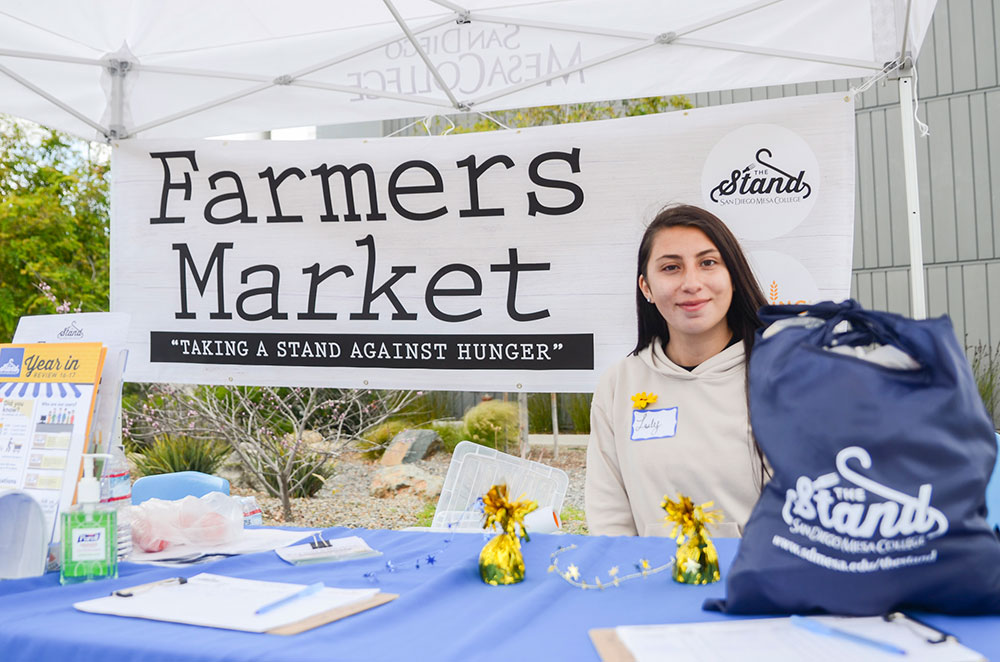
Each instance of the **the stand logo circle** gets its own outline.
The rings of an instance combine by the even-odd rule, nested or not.
[[[771,124],[756,124],[742,127],[723,137],[708,154],[702,174],[702,191],[705,207],[723,219],[738,237],[751,240],[770,239],[789,233],[807,217],[816,201],[820,176],[818,162],[814,152],[801,136],[784,127]]]
[[[747,252],[747,258],[766,298],[768,304],[775,305],[816,303],[820,298],[820,292],[814,277],[803,264],[791,256],[777,251],[760,250]]]

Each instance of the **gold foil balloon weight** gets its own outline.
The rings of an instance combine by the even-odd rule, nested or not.
[[[491,585],[512,584],[523,581],[525,571],[520,542],[520,538],[531,541],[523,523],[524,516],[537,508],[537,502],[524,499],[512,502],[508,498],[506,484],[493,486],[481,499],[485,519],[483,529],[498,530],[499,534],[488,542],[482,549],[479,559],[479,568],[481,577],[484,582]]]
[[[521,582],[524,578],[524,564],[519,539],[514,535],[502,533],[494,537],[483,547],[479,559],[479,567],[482,580],[486,583],[492,585],[503,585]]]
[[[690,498],[678,494],[677,502],[665,497],[661,506],[666,512],[665,523],[674,525],[671,535],[677,541],[677,549],[672,576],[675,581],[686,584],[704,584],[716,582],[720,579],[717,551],[709,535],[707,525],[719,522],[724,518],[720,510],[707,510],[713,506],[713,502],[708,502],[695,506]]]

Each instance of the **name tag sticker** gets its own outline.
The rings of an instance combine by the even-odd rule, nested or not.
[[[638,441],[659,438],[666,438],[675,436],[677,427],[678,413],[678,407],[664,409],[646,410],[633,410],[632,417],[631,440]]]

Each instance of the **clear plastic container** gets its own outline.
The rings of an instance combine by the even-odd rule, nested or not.
[[[110,451],[111,458],[105,462],[101,480],[101,503],[113,508],[117,513],[117,557],[118,561],[126,559],[132,551],[131,516],[130,509],[132,504],[130,468],[122,446],[114,443]]]
[[[468,441],[462,441],[455,448],[430,530],[482,531],[483,515],[476,502],[495,484],[506,483],[510,499],[525,498],[536,501],[541,511],[551,507],[551,513],[560,513],[568,484],[568,476],[565,471],[536,462],[520,458]]]
[[[263,526],[262,515],[262,511],[256,501],[255,497],[251,496],[244,496],[242,497],[237,497],[241,504],[243,509],[244,522],[244,526]]]

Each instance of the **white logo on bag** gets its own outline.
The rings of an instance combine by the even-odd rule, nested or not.
[[[810,522],[817,520],[822,529],[866,541],[877,534],[882,538],[873,549],[862,541],[855,541],[857,549],[851,549],[841,538],[839,544],[831,545],[849,551],[875,551],[881,553],[920,546],[926,541],[940,536],[947,532],[949,524],[944,514],[930,505],[933,487],[930,483],[921,484],[915,497],[881,484],[862,475],[847,466],[849,460],[857,460],[863,470],[872,467],[870,454],[862,447],[852,446],[841,450],[836,457],[837,473],[824,474],[814,479],[804,476],[797,478],[795,490],[788,489],[781,517],[795,532],[806,534]],[[905,546],[891,544],[891,539],[899,536],[914,536]],[[881,502],[867,503],[867,496],[869,492],[886,500]],[[839,487],[841,479],[857,487]],[[811,535],[821,542],[829,544],[822,536]]]

